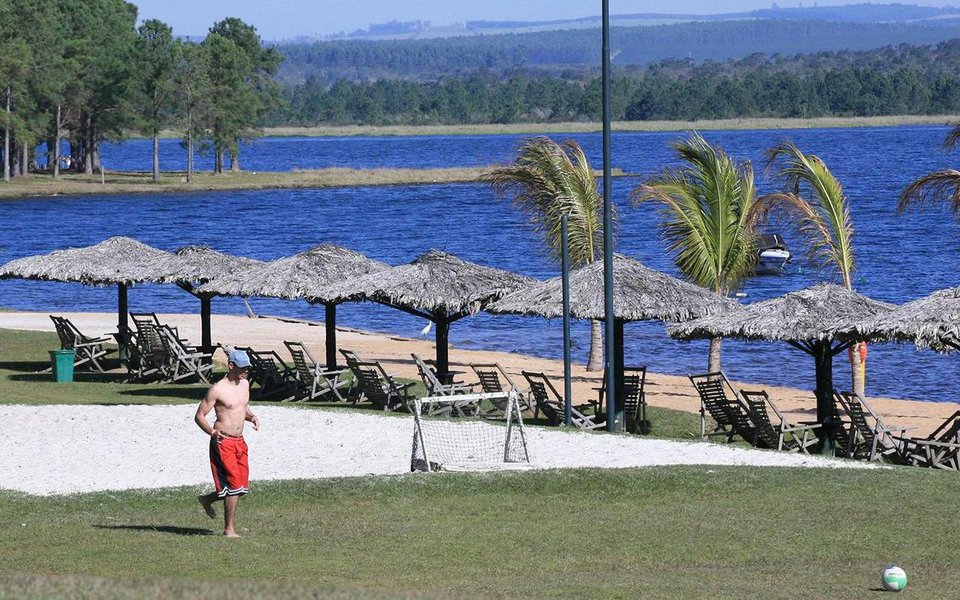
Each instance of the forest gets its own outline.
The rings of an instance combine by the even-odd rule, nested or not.
[[[859,52],[825,52],[787,57],[756,54],[740,60],[696,62],[692,60],[668,60],[641,67],[615,69],[610,89],[613,120],[687,120],[758,117],[787,118],[946,114],[960,112],[960,39],[931,46],[899,46]],[[501,76],[490,70],[428,82],[383,79],[370,82],[358,82],[342,79],[329,86],[320,77],[311,77],[303,84],[285,86],[285,101],[268,116],[268,123],[308,126],[336,124],[436,124],[595,121],[600,119],[602,84],[597,72],[572,71],[558,77],[519,67]]]
[[[161,129],[174,128],[183,138],[186,149],[212,150],[220,171],[228,157],[232,168],[238,169],[239,140],[253,134],[268,110],[275,109],[283,96],[274,78],[283,56],[273,48],[264,48],[255,28],[233,17],[213,24],[200,44],[176,38],[168,24],[150,19],[137,26],[137,7],[121,0],[20,0],[0,3],[0,92],[2,96],[4,181],[42,166],[57,176],[61,166],[90,174],[99,168],[99,142],[136,133],[154,138],[154,178],[158,177],[157,142]],[[70,150],[60,157],[61,140],[67,143]],[[42,144],[46,149],[41,157],[35,150]]]

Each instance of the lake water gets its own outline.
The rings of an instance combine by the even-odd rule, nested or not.
[[[263,259],[279,258],[324,242],[343,245],[392,264],[404,263],[434,247],[470,260],[542,278],[558,274],[524,219],[508,202],[496,199],[487,186],[476,184],[440,185],[31,199],[0,202],[0,262],[66,247],[90,245],[114,235],[127,235],[168,251],[186,244],[204,244],[221,251]],[[896,196],[913,179],[937,169],[955,166],[960,159],[939,150],[946,127],[887,128],[706,132],[705,137],[738,159],[754,162],[761,194],[776,189],[762,171],[763,150],[786,138],[823,159],[846,188],[856,229],[857,291],[880,300],[901,303],[960,283],[960,226],[945,208],[896,214]],[[355,138],[267,138],[242,146],[241,163],[246,170],[282,171],[294,168],[479,166],[511,162],[521,135]],[[639,177],[615,178],[612,192],[621,217],[617,249],[652,267],[677,274],[658,232],[655,206],[632,207],[628,195],[643,178],[674,162],[669,145],[680,133],[614,133],[611,164]],[[931,400],[953,400],[960,369],[958,358],[891,344],[873,344],[868,359],[868,394]],[[451,330],[451,342],[458,347],[499,349],[552,357],[561,357],[561,321],[480,314],[455,323]],[[812,358],[784,344],[736,342],[724,341],[724,368],[733,378],[813,389]],[[0,307],[41,311],[116,310],[116,288],[88,288],[81,285],[0,280]],[[645,364],[653,371],[682,374],[705,370],[707,342],[679,342],[669,339],[660,323],[631,323],[625,327],[628,364]],[[796,258],[788,275],[752,278],[745,286],[746,302],[766,299],[834,277],[811,269],[795,236],[783,229]],[[369,304],[347,304],[338,311],[340,325],[415,337],[426,323],[396,310]],[[144,286],[130,291],[132,311],[197,311],[199,302],[173,286]],[[135,140],[104,147],[106,169],[149,170],[150,142]],[[322,320],[322,310],[302,302],[250,299],[255,312]],[[553,136],[578,140],[596,169],[601,167],[600,133]],[[162,166],[164,170],[183,169],[184,156],[176,140],[162,141]],[[587,324],[574,323],[575,360],[584,361],[589,343]],[[244,313],[239,299],[216,298],[214,312]],[[837,357],[836,386],[849,387],[848,366]]]

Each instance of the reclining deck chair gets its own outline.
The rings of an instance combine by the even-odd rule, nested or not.
[[[528,410],[532,408],[528,402],[526,394],[520,391],[518,387],[499,363],[470,363],[470,367],[477,375],[482,393],[502,393],[512,391],[516,393],[521,410]],[[494,400],[493,408],[485,413],[490,416],[495,414],[503,415],[507,408],[508,400]]]
[[[447,396],[457,394],[463,394],[472,393],[474,385],[457,382],[445,383],[441,382],[434,367],[415,354],[410,354],[417,367],[420,377],[424,384],[428,396]]]
[[[280,356],[273,350],[265,351],[258,351],[251,348],[237,347],[237,349],[246,352],[251,362],[248,378],[251,386],[251,399],[258,400],[272,400],[287,401],[295,398],[298,386],[294,376],[294,370],[284,362]],[[252,387],[257,384],[256,390]]]
[[[730,382],[722,372],[715,372],[688,376],[699,394],[701,402],[700,412],[701,428],[701,438],[705,441],[714,436],[725,436],[729,444],[737,435],[748,441],[754,438],[754,428],[744,404]],[[707,415],[712,419],[714,426],[711,432],[707,432]]]
[[[625,428],[628,432],[646,434],[650,432],[651,426],[646,414],[647,405],[644,388],[645,384],[646,366],[624,367],[621,374],[622,380],[622,405],[624,410]],[[599,389],[597,410],[602,412],[606,394],[606,373]]]
[[[293,368],[295,377],[299,385],[297,392],[297,401],[310,401],[315,400],[330,393],[337,401],[347,401],[341,390],[345,392],[352,383],[342,377],[350,369],[342,369],[330,371],[323,369],[323,366],[315,361],[302,342],[283,341],[293,360]]]
[[[400,383],[386,373],[379,362],[372,362],[354,361],[349,366],[356,382],[359,393],[358,401],[367,400],[380,410],[397,410],[401,408],[405,408],[408,402],[413,399],[409,392],[409,388],[416,384],[412,382]]]
[[[530,394],[535,403],[534,418],[542,411],[551,425],[559,426],[565,424],[565,401],[543,372],[534,372],[522,371],[523,376],[530,386]],[[598,415],[587,415],[582,411],[595,406],[592,404],[572,405],[572,421],[574,425],[581,429],[591,430],[603,426],[603,422]]]
[[[741,390],[740,394],[745,403],[750,420],[754,427],[753,438],[749,441],[756,447],[799,452],[809,454],[809,448],[817,444],[818,439],[813,432],[822,426],[816,423],[804,423],[792,424],[787,422],[778,408],[769,397],[766,391],[753,391]],[[772,410],[777,420],[777,424],[771,423],[769,410]]]
[[[916,466],[953,470],[960,470],[960,411],[956,411],[929,435],[923,438],[910,437],[905,439],[904,453],[909,463]]]
[[[65,317],[50,315],[59,338],[62,350],[75,350],[74,368],[87,367],[103,372],[105,370],[99,359],[114,351],[114,348],[105,348],[104,344],[112,340],[108,337],[92,338],[81,333],[76,326]]]
[[[167,356],[167,362],[166,381],[175,382],[194,377],[200,379],[203,383],[211,384],[210,377],[212,373],[212,353],[201,352],[197,347],[185,345],[172,328],[163,325],[158,328],[161,341]]]
[[[850,422],[850,429],[844,454],[850,458],[865,458],[869,461],[884,459],[897,463],[905,464],[910,462],[906,449],[903,434],[909,427],[887,426],[872,409],[864,403],[862,398],[851,392],[838,392],[834,390],[835,401],[841,406]],[[893,434],[899,432],[899,437]]]

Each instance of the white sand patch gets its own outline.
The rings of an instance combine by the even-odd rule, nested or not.
[[[0,453],[0,487],[39,495],[210,484],[207,437],[193,424],[194,405],[160,406],[30,406],[0,405],[0,421],[4,426],[4,451]],[[261,421],[260,432],[248,427],[245,436],[250,449],[252,487],[262,480],[401,474],[409,472],[413,418],[334,410],[306,410],[290,407],[259,406],[254,409]],[[602,467],[613,468],[682,464],[784,466],[843,468],[868,467],[864,463],[730,447],[709,443],[692,443],[647,439],[636,436],[573,432],[537,427],[526,427],[532,468]]]

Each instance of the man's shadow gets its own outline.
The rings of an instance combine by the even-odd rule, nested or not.
[[[212,531],[208,529],[189,527],[184,527],[165,525],[93,525],[93,527],[100,529],[128,530],[137,531],[150,531],[185,536],[202,536],[213,535]]]

